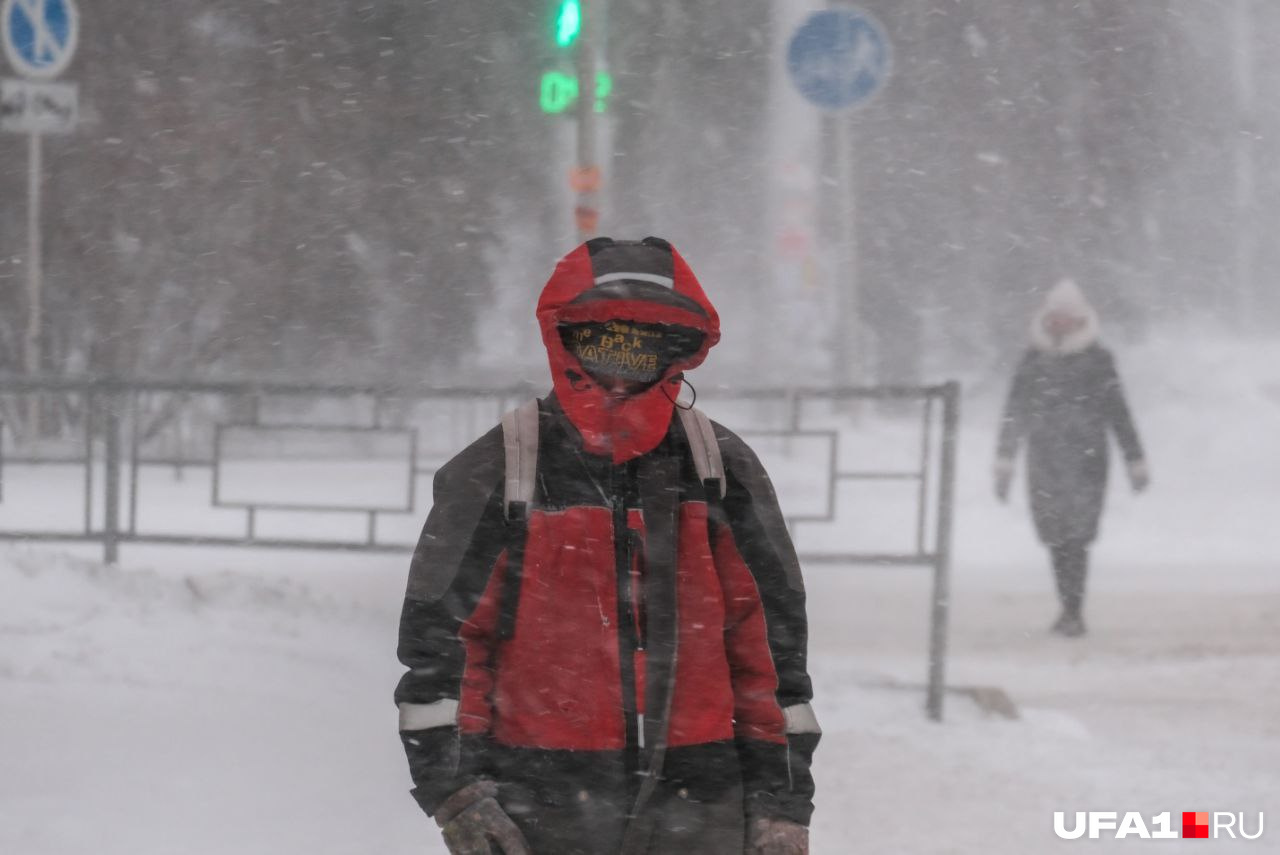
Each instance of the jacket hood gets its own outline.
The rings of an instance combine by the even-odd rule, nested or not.
[[[549,360],[555,394],[566,415],[582,435],[584,447],[590,453],[610,456],[616,464],[641,455],[655,448],[668,431],[683,373],[700,365],[720,337],[718,315],[687,263],[668,242],[650,237],[640,241],[620,241],[599,237],[577,247],[560,260],[538,299],[537,316]],[[667,366],[657,383],[618,402],[596,384],[561,340],[560,325],[612,320],[672,325],[693,329],[703,335],[700,348]]]
[[[1046,295],[1045,301],[1033,317],[1030,330],[1032,345],[1038,350],[1050,353],[1061,354],[1080,352],[1097,342],[1100,335],[1100,323],[1097,313],[1074,280],[1064,277]],[[1076,319],[1079,323],[1075,329],[1056,340],[1045,328],[1045,319],[1056,314]]]

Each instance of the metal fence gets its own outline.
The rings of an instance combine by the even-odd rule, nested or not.
[[[932,570],[932,585],[926,685],[926,709],[930,718],[940,721],[942,717],[949,618],[951,547],[954,507],[960,388],[957,382],[922,387],[892,386],[821,389],[796,389],[784,393],[790,419],[785,429],[769,431],[745,430],[744,435],[808,436],[823,439],[829,448],[826,470],[826,509],[824,513],[788,516],[788,523],[799,545],[802,564],[831,563],[918,566]],[[832,523],[838,518],[838,490],[842,484],[855,482],[908,484],[914,492],[913,548],[896,551],[806,550],[801,532],[805,523]],[[805,404],[819,401],[843,410],[842,405],[865,408],[871,401],[884,405],[919,404],[916,465],[898,468],[846,468],[840,463],[839,431],[829,428],[820,430],[806,429]],[[740,393],[745,397],[777,397],[778,391],[762,390],[752,393]]]
[[[0,378],[0,539],[101,542],[107,563],[116,562],[122,543],[409,552],[427,508],[430,478],[445,460],[497,423],[502,413],[541,391],[533,388],[394,388],[352,385],[115,380],[92,378]],[[930,718],[941,719],[944,686],[959,395],[957,383],[918,387],[812,388],[721,390],[704,394],[698,405],[738,430],[758,450],[773,444],[792,453],[799,444],[816,444],[820,473],[800,474],[806,495],[822,498],[821,508],[787,514],[803,561],[916,566],[932,569],[927,708]],[[810,532],[848,524],[846,488],[862,483],[906,487],[901,509],[910,541],[892,550],[849,549],[840,530],[835,548],[809,545]],[[887,412],[913,444],[905,464],[849,466],[842,458],[871,442],[859,430],[871,412]],[[794,454],[769,467],[775,481],[787,481]],[[35,411],[42,428],[24,431]],[[81,501],[67,501],[78,490]]]

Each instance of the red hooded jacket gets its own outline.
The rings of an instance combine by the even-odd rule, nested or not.
[[[603,238],[584,244],[560,260],[544,289],[536,310],[550,364],[556,398],[581,434],[588,453],[611,456],[616,464],[652,450],[666,433],[680,386],[679,375],[700,365],[720,337],[719,317],[684,259],[667,243],[648,237],[649,243],[620,243]],[[634,322],[670,324],[696,330],[704,335],[701,348],[680,362],[670,364],[657,384],[627,399],[621,406],[612,406],[604,390],[591,381],[561,341],[559,327],[563,324],[624,319]],[[584,379],[571,380],[571,371]]]
[[[477,778],[498,781],[508,811],[532,840],[546,827],[524,822],[535,808],[590,797],[615,807],[623,827],[661,806],[666,796],[711,805],[739,799],[743,812],[809,821],[813,788],[808,763],[818,738],[805,659],[807,634],[800,569],[770,482],[752,451],[734,434],[714,424],[724,464],[727,492],[699,481],[674,402],[682,373],[699,365],[719,337],[718,317],[686,262],[664,241],[620,242],[600,238],[576,249],[558,263],[536,309],[552,370],[554,393],[539,402],[539,458],[534,501],[523,518],[506,518],[503,437],[497,427],[445,465],[435,478],[435,502],[412,562],[401,627],[399,657],[408,670],[395,692],[416,796],[426,811]],[[655,385],[619,403],[596,384],[561,342],[560,324],[614,320],[678,325],[702,333],[701,347],[671,362]],[[552,851],[573,851],[562,828]],[[584,851],[614,851],[599,840]]]

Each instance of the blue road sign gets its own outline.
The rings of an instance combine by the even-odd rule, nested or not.
[[[45,78],[56,77],[68,66],[74,55],[78,40],[78,11],[73,0],[4,0],[0,10],[0,36],[6,57],[15,70],[26,77]]]
[[[794,33],[788,48],[787,63],[792,82],[806,99],[824,109],[836,110],[857,106],[865,102],[881,88],[890,74],[892,55],[890,43],[883,27],[867,13],[855,7],[838,7],[813,13]]]

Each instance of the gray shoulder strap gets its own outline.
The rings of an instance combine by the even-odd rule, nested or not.
[[[502,416],[502,423],[505,457],[504,512],[510,518],[513,502],[523,502],[527,506],[531,503],[534,493],[538,453],[539,413],[537,400],[530,401]]]
[[[720,495],[723,500],[727,492],[727,486],[720,449],[710,419],[697,408],[677,408],[688,440],[699,479],[704,482],[709,479],[717,479],[720,485]]]

